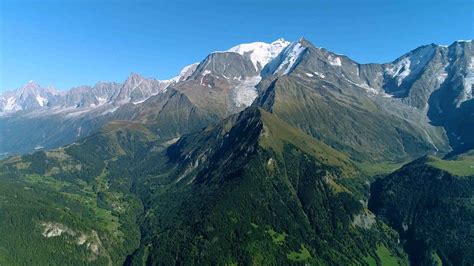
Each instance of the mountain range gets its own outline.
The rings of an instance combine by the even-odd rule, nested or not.
[[[448,46],[431,44],[416,48],[390,63],[378,64],[360,64],[346,56],[317,47],[302,38],[292,43],[280,39],[268,44],[260,42],[238,45],[226,51],[213,52],[200,62],[185,67],[177,77],[162,81],[131,74],[124,83],[104,83],[59,91],[30,82],[18,90],[4,93],[0,98],[0,153],[9,158],[0,161],[1,213],[0,231],[7,237],[0,241],[0,264],[21,264],[32,262],[66,264],[221,264],[408,265],[473,265],[474,181],[474,102],[473,98],[474,68],[472,41],[457,41]]]
[[[162,97],[168,89],[182,93],[195,107],[207,112],[217,120],[238,112],[251,104],[258,94],[257,84],[267,84],[278,77],[272,88],[284,83],[288,77],[292,83],[319,87],[313,94],[330,99],[315,107],[301,108],[303,112],[312,108],[319,108],[311,113],[328,111],[321,108],[343,108],[347,106],[351,109],[343,121],[351,123],[355,105],[359,106],[360,115],[372,116],[377,108],[376,123],[369,125],[356,125],[355,132],[347,132],[344,125],[329,125],[332,121],[318,122],[318,127],[329,126],[344,132],[334,134],[337,138],[346,134],[343,145],[340,139],[328,140],[334,147],[356,150],[358,145],[365,145],[364,140],[354,140],[363,133],[375,140],[380,135],[377,131],[379,127],[385,132],[385,124],[404,123],[408,128],[393,129],[392,134],[401,135],[408,130],[420,141],[419,145],[429,145],[424,148],[442,152],[453,152],[469,150],[474,144],[470,133],[472,123],[458,123],[459,117],[473,110],[469,101],[472,97],[474,65],[472,58],[472,41],[458,41],[449,46],[429,45],[420,47],[387,64],[360,64],[347,57],[313,46],[304,39],[290,44],[282,38],[270,44],[259,42],[239,45],[223,52],[213,52],[201,62],[185,67],[178,76],[168,80],[155,80],[132,73],[123,84],[100,82],[93,87],[83,86],[60,92],[52,88],[44,88],[31,81],[18,90],[4,93],[0,98],[0,148],[0,154],[7,155],[29,152],[43,148],[49,149],[64,145],[89,134],[107,122],[124,116],[119,109],[141,109],[147,99]],[[312,128],[309,124],[305,131],[318,138],[329,138],[322,128]],[[398,136],[399,141],[392,150],[405,149],[402,136]],[[411,151],[404,151],[402,155],[411,155]],[[28,138],[20,132],[28,132]],[[49,130],[54,127],[55,133]]]

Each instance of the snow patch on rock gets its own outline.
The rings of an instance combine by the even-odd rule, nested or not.
[[[464,88],[461,102],[466,101],[472,99],[473,95],[472,91],[474,84],[474,57],[472,56],[471,55],[470,61],[467,68],[467,72],[466,75],[463,80],[463,84]]]
[[[321,73],[317,72],[315,72],[313,73],[321,78],[325,78],[325,75]]]
[[[385,70],[385,73],[391,77],[396,79],[397,83],[397,86],[399,86],[403,83],[405,79],[411,76],[415,76],[422,70],[432,57],[437,49],[432,46],[426,46],[417,49],[413,51],[407,55],[399,59],[390,67]]]
[[[315,70],[314,74],[319,77],[323,79],[324,78],[327,76],[322,73],[316,72]]]
[[[346,78],[347,81],[352,84],[365,90],[368,94],[372,95],[376,95],[380,93],[375,89],[371,87],[366,84],[362,84],[356,83]]]
[[[135,105],[140,104],[146,101],[148,99],[143,99],[138,101],[134,101],[131,103]]]
[[[203,85],[207,85],[203,83],[205,76],[210,74],[212,73],[211,71],[206,69],[207,70],[204,70],[201,74],[200,84]]]
[[[293,68],[295,64],[298,60],[303,51],[307,48],[303,46],[298,42],[295,42],[285,49],[284,54],[284,59],[279,66],[274,72],[274,74],[280,71],[281,70],[285,69],[283,73],[285,75],[289,73]]]
[[[328,58],[329,64],[335,66],[342,66],[342,63],[340,57],[335,57],[331,55],[329,55]]]
[[[96,99],[98,101],[98,105],[102,105],[106,103],[107,101],[107,99],[103,97],[97,96]]]
[[[246,107],[250,106],[258,95],[257,90],[255,86],[260,82],[261,78],[260,76],[257,76],[245,79],[238,85],[233,89],[233,93],[234,97],[233,98],[234,102],[237,107]]]
[[[48,100],[45,98],[39,95],[37,95],[36,98],[37,101],[40,106],[43,107],[48,103]]]
[[[184,67],[177,76],[167,81],[171,82],[175,82],[184,81],[188,79],[194,72],[197,68],[199,64],[200,63],[194,63],[190,65]]]
[[[447,74],[446,69],[449,65],[449,63],[448,63],[437,73],[436,77],[437,83],[437,87],[439,87],[446,79],[448,75],[448,72]]]
[[[393,67],[386,70],[386,73],[397,80],[397,85],[400,86],[405,78],[410,74],[410,67],[411,63],[410,58],[404,58],[396,64]]]
[[[109,113],[113,113],[121,106],[115,106],[102,112],[101,115],[104,115]]]
[[[6,104],[4,108],[5,111],[18,111],[22,109],[16,102],[16,98],[14,97],[8,97],[7,100]]]

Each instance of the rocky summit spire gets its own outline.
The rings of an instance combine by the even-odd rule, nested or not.
[[[132,72],[128,77],[125,82],[124,85],[128,86],[132,86],[133,87],[140,83],[141,82],[145,79],[143,76],[137,73]]]

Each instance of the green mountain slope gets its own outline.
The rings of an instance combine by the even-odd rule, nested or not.
[[[160,171],[143,179],[143,189],[139,195],[149,195],[144,201],[146,219],[141,232],[145,236],[140,247],[128,261],[132,264],[144,261],[148,263],[217,264],[286,264],[291,263],[332,264],[365,263],[367,258],[379,259],[376,250],[382,244],[388,246],[392,255],[399,263],[404,263],[404,256],[396,247],[396,237],[391,237],[384,232],[383,225],[376,222],[359,201],[362,197],[353,191],[346,179],[355,179],[358,172],[347,157],[310,137],[265,111],[257,109],[248,109],[239,115],[229,118],[219,125],[197,134],[184,137],[166,151],[170,161],[177,166],[167,172]]]
[[[260,109],[251,108],[201,132],[185,136],[177,142],[163,142],[144,124],[121,121],[110,123],[99,132],[80,142],[58,150],[11,158],[0,163],[0,181],[5,192],[1,207],[3,221],[12,221],[0,224],[0,230],[9,236],[0,241],[1,258],[6,263],[22,264],[29,262],[67,264],[176,264],[287,264],[291,263],[330,264],[361,264],[391,260],[404,264],[407,260],[396,243],[397,235],[373,217],[362,202],[367,201],[367,195],[360,191],[364,178],[347,156],[312,138],[269,113]],[[16,206],[29,206],[22,210]]]
[[[297,127],[316,139],[320,140],[339,151],[347,153],[355,160],[362,162],[403,162],[407,159],[414,158],[437,151],[447,153],[449,149],[442,128],[431,126],[416,109],[404,105],[395,101],[389,101],[380,94],[374,95],[369,92],[376,87],[377,77],[376,73],[381,72],[380,66],[372,65],[360,65],[345,57],[338,57],[342,62],[341,66],[327,63],[328,58],[338,56],[323,49],[316,48],[304,39],[298,42],[305,50],[292,67],[287,74],[269,76],[260,83],[261,92],[254,105],[260,106],[274,114],[291,125]]]
[[[447,265],[473,265],[474,247],[474,153],[463,153],[472,146],[472,119],[473,101],[462,92],[469,51],[464,48],[458,51],[464,58],[457,63],[447,60],[451,50],[434,45],[424,46],[389,64],[359,64],[344,56],[335,54],[301,39],[286,48],[259,72],[260,67],[255,68],[247,53],[221,52],[211,54],[187,77],[149,98],[114,106],[98,119],[63,121],[59,119],[49,121],[33,118],[29,120],[10,120],[1,130],[17,136],[30,148],[38,139],[28,138],[29,128],[38,128],[52,139],[46,139],[53,147],[78,138],[78,130],[89,136],[63,148],[8,158],[0,163],[0,265],[122,265],[297,265],[432,265],[440,262]],[[398,71],[411,65],[402,65],[406,58],[413,59],[412,74],[399,81]],[[445,160],[425,155],[448,153]],[[9,124],[23,130],[20,135],[11,130]],[[455,72],[444,73],[449,61]],[[252,106],[244,109],[253,99],[257,89],[258,95]],[[403,166],[405,162],[421,156],[426,156]],[[383,174],[388,176],[378,178],[371,186],[368,182]],[[12,140],[12,147],[21,143]]]
[[[127,164],[132,156],[137,156],[154,140],[150,132],[142,124],[118,121],[110,124],[96,134],[79,142],[64,148],[47,152],[38,152],[20,157],[12,157],[0,163],[0,185],[1,189],[0,214],[1,219],[0,230],[3,236],[0,242],[0,264],[14,265],[35,263],[41,265],[52,264],[61,265],[94,264],[101,265],[116,264],[122,260],[139,245],[140,233],[137,220],[143,208],[140,199],[130,192],[133,186],[133,177]]]
[[[416,265],[431,265],[435,262],[435,258],[440,258],[444,265],[471,265],[474,261],[474,229],[473,225],[474,217],[474,160],[472,154],[461,156],[456,160],[448,161],[431,157],[423,157],[405,166],[384,178],[377,180],[372,186],[371,191],[372,195],[368,207],[399,232],[412,263]]]

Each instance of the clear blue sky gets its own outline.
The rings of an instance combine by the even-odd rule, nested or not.
[[[34,0],[0,0],[0,91],[18,88],[31,79],[45,86],[50,85],[63,89],[84,84],[92,85],[99,81],[122,81],[133,71],[148,77],[164,79],[174,76],[185,65],[202,60],[210,51],[227,49],[239,43],[258,41],[270,42],[281,37],[291,41],[303,36],[317,46],[347,55],[359,62],[387,62],[420,45],[430,43],[449,44],[457,39],[473,39],[474,8],[472,0],[271,0],[174,1],[150,1]]]

